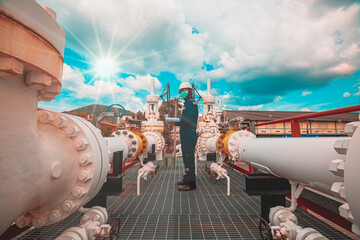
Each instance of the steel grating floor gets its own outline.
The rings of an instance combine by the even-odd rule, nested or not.
[[[257,228],[260,209],[260,197],[249,196],[243,192],[244,186],[244,177],[238,172],[232,172],[227,167],[231,180],[231,196],[226,196],[226,179],[221,179],[215,185],[206,173],[204,163],[199,164],[199,174],[197,180],[198,187],[196,191],[182,192],[177,191],[176,181],[182,178],[184,170],[183,164],[178,159],[175,170],[171,171],[171,162],[165,171],[160,161],[160,170],[154,178],[149,178],[147,183],[142,182],[140,196],[136,196],[136,181],[138,166],[129,169],[124,177],[124,191],[120,196],[108,197],[108,212],[110,216],[110,223],[115,217],[119,217],[121,222],[120,239],[251,239],[261,239]],[[80,213],[75,213],[63,221],[54,225],[33,230],[18,239],[54,239],[69,227],[76,226],[80,220]],[[296,213],[301,227],[313,227],[330,239],[352,239],[321,221],[299,208]]]

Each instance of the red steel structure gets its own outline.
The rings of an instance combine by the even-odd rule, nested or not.
[[[291,122],[291,125],[292,137],[301,137],[300,126],[298,122],[298,120],[308,119],[313,118],[332,115],[357,111],[360,111],[360,105],[354,105],[352,106],[324,111],[311,113],[282,119],[255,124],[255,126],[259,126],[272,124],[286,122]]]

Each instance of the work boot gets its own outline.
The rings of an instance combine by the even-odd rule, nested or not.
[[[190,186],[186,185],[179,185],[178,188],[179,191],[189,191],[197,189],[195,188],[191,188]]]
[[[182,180],[178,180],[177,183],[177,185],[186,185],[186,183]]]

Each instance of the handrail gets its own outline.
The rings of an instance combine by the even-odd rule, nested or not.
[[[301,137],[301,133],[300,126],[298,122],[298,120],[300,120],[319,117],[332,115],[351,112],[358,111],[360,111],[360,105],[354,105],[352,106],[335,109],[318,112],[311,113],[297,116],[280,119],[266,122],[260,123],[255,124],[255,126],[260,126],[278,123],[286,122],[290,121],[291,123],[291,131],[292,137]]]
[[[266,122],[260,123],[255,124],[255,126],[259,126],[272,124],[290,121],[295,120],[299,120],[313,118],[332,115],[338,114],[351,112],[356,111],[360,111],[360,105],[354,105],[352,106],[329,110],[318,112],[311,113],[297,116],[294,117],[290,117],[282,119],[275,120]]]

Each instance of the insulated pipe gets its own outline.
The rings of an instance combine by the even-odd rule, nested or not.
[[[148,145],[146,151],[145,150],[144,154],[151,152],[153,146],[154,144],[156,149],[156,140],[154,136],[147,135],[143,134],[145,135],[148,142]]]
[[[207,153],[216,153],[216,142],[218,138],[217,134],[216,136],[209,138],[206,143],[206,147]]]
[[[266,138],[247,139],[240,144],[239,149],[240,160],[261,170],[287,179],[295,181],[332,195],[331,187],[334,182],[343,182],[343,178],[336,176],[330,172],[329,167],[330,162],[335,159],[344,159],[344,156],[337,153],[334,148],[334,144],[338,140],[350,138],[332,138],[278,138],[264,139]]]
[[[107,137],[106,136],[105,140],[107,144],[108,148],[109,155],[110,161],[112,164],[113,157],[113,153],[118,151],[122,151],[123,153],[123,159],[127,159],[126,158],[128,154],[129,150],[128,146],[126,142],[123,138]]]

